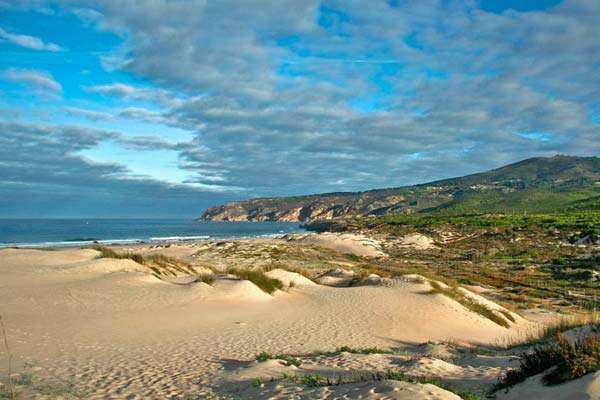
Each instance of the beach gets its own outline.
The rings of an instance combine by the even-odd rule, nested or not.
[[[429,281],[417,275],[382,278],[372,274],[358,282],[354,273],[345,269],[342,260],[354,257],[385,257],[377,241],[360,236],[326,234],[315,237],[300,235],[284,238],[113,247],[117,252],[142,254],[146,257],[159,253],[190,263],[195,272],[168,273],[160,277],[146,266],[130,259],[100,258],[101,253],[93,249],[0,249],[0,305],[12,357],[11,373],[30,376],[50,387],[60,388],[74,398],[98,399],[195,398],[217,394],[255,398],[287,398],[304,386],[291,380],[269,385],[265,383],[289,375],[314,374],[352,379],[357,374],[377,373],[401,367],[408,373],[432,375],[432,371],[466,390],[481,388],[496,380],[516,357],[507,357],[485,361],[475,357],[472,365],[458,366],[446,361],[458,347],[498,343],[532,329],[536,325],[511,312],[515,320],[505,328],[443,295],[432,295]],[[268,276],[279,279],[283,286],[269,295],[251,282],[227,273],[232,267],[246,269],[261,265]],[[378,391],[396,393],[406,382],[380,382],[352,383],[347,389],[371,398],[402,398],[377,395]],[[287,354],[302,360],[301,367],[287,366],[279,360],[256,361],[258,353]],[[271,263],[266,269],[269,250],[295,255],[297,261]],[[371,348],[382,349],[381,355],[339,352],[343,346],[353,349]],[[427,398],[428,385],[412,384],[413,398]],[[292,270],[300,267],[321,276],[315,282]],[[209,272],[214,276],[210,284],[198,280]],[[6,374],[7,357],[3,353],[0,363]],[[31,388],[33,398],[49,398]],[[316,392],[305,398],[330,398]],[[451,392],[433,398],[454,398]]]

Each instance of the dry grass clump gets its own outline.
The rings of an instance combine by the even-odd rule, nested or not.
[[[176,258],[167,256],[160,254],[154,254],[146,257],[144,263],[155,272],[160,275],[177,275],[181,273],[186,274],[195,274],[196,272],[192,266],[186,262]]]
[[[275,290],[283,288],[283,284],[280,280],[271,278],[266,275],[263,270],[248,270],[233,268],[231,268],[226,271],[229,275],[230,274],[234,275],[243,280],[248,280],[260,288],[260,289],[269,294],[272,294]]]
[[[213,274],[203,274],[198,276],[198,282],[202,282],[208,284],[208,285],[212,285],[213,284],[215,279]]]
[[[565,316],[550,323],[543,325],[536,329],[528,332],[523,336],[518,338],[511,337],[504,343],[499,343],[498,347],[505,349],[518,347],[531,346],[545,343],[556,338],[558,334],[577,328],[586,326],[590,326],[597,331],[600,324],[600,319],[597,314],[579,314],[577,315]]]
[[[288,265],[280,263],[273,263],[270,265],[262,267],[263,272],[268,272],[277,269],[281,269],[289,272],[296,273],[316,283],[314,276],[306,270],[302,268],[296,267],[291,267]]]
[[[161,254],[153,254],[145,257],[141,254],[128,252],[122,253],[117,252],[110,248],[105,246],[94,246],[93,249],[98,251],[101,253],[96,257],[99,258],[130,259],[138,263],[146,266],[156,274],[160,276],[176,276],[180,274],[195,274],[196,272],[190,264],[182,260]]]
[[[95,246],[91,248],[100,252],[97,258],[103,258],[126,259],[130,259],[140,264],[144,264],[145,261],[143,255],[136,253],[118,253],[108,247],[104,246]]]
[[[389,277],[390,273],[381,269],[369,267],[364,267],[359,269],[353,270],[355,274],[351,281],[350,286],[355,286],[365,282],[372,275],[376,275],[382,277]]]
[[[485,305],[478,302],[468,297],[456,287],[443,287],[439,282],[431,281],[430,284],[432,288],[430,293],[435,294],[441,294],[453,299],[470,310],[487,318],[502,327],[509,328],[510,326],[509,322],[502,316],[498,315],[495,311]]]
[[[547,385],[556,385],[600,370],[600,337],[596,336],[587,337],[571,344],[563,334],[558,334],[555,339],[544,345],[537,345],[532,351],[522,354],[521,364],[519,368],[509,370],[501,381],[495,387],[495,391],[513,386],[527,379],[527,378],[545,372],[541,382]]]

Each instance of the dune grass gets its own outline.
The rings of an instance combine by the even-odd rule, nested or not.
[[[398,381],[416,384],[431,384],[455,394],[466,400],[480,400],[482,397],[475,393],[468,391],[462,392],[453,387],[433,378],[420,376],[411,376],[399,371],[390,370],[385,372],[366,372],[343,376],[325,376],[318,374],[311,374],[283,375],[284,379],[289,379],[302,385],[309,387],[320,387],[333,386],[365,382],[372,382],[389,380],[394,381]]]
[[[3,318],[0,314],[0,333],[2,334],[2,338],[7,358],[7,364],[8,384],[6,390],[0,391],[0,396],[4,396],[4,398],[11,399],[16,399],[17,394],[14,387],[11,375],[12,371],[12,356],[9,345]]]
[[[360,354],[391,354],[394,352],[375,347],[361,348],[354,348],[347,346],[343,346],[336,349],[335,354],[345,353]]]
[[[91,248],[101,253],[95,258],[103,258],[126,259],[130,259],[140,264],[145,264],[145,259],[141,254],[128,252],[124,253],[119,253],[108,247],[104,246],[95,246]]]
[[[271,294],[275,292],[275,290],[280,290],[283,288],[283,284],[280,280],[271,278],[266,275],[262,270],[248,270],[233,268],[231,268],[226,271],[229,275],[230,274],[234,275],[243,280],[248,280],[257,286],[266,293]]]
[[[153,254],[144,258],[144,263],[160,274],[168,274],[177,275],[178,273],[189,274],[195,274],[196,272],[192,266],[188,263],[182,260],[172,257],[167,256],[162,254]]]
[[[84,399],[84,396],[76,391],[73,385],[64,385],[64,381],[54,374],[54,377],[62,384],[46,383],[34,380],[34,374],[32,371],[33,365],[26,362],[23,371],[14,377],[12,373],[12,355],[7,336],[4,321],[0,314],[0,335],[7,358],[7,383],[5,387],[0,387],[0,400],[22,400],[29,399],[32,392],[53,398],[59,398],[66,399],[70,398],[77,399]],[[30,392],[27,395],[24,391]]]
[[[496,344],[495,348],[504,350],[509,349],[513,349],[521,347],[528,347],[545,344],[554,339],[561,333],[577,328],[586,326],[590,326],[595,330],[600,330],[600,317],[595,313],[593,314],[580,314],[565,316],[526,332],[516,337],[514,335],[506,338],[506,340]]]
[[[215,279],[213,274],[203,274],[198,276],[198,281],[201,282],[211,285],[213,284]]]
[[[435,294],[441,294],[451,298],[467,308],[468,309],[480,315],[505,328],[509,328],[511,326],[506,319],[498,314],[493,310],[485,305],[478,302],[468,297],[456,287],[447,286],[447,287],[442,286],[439,282],[431,281],[430,284],[432,288],[430,293]]]
[[[257,361],[263,362],[269,360],[280,360],[285,362],[285,366],[291,366],[300,367],[302,363],[299,359],[283,354],[272,354],[265,352],[261,352],[257,357]]]
[[[94,246],[93,249],[99,251],[100,253],[97,258],[129,259],[146,266],[157,275],[162,276],[175,276],[181,273],[184,274],[196,274],[194,268],[188,263],[177,258],[168,256],[161,254],[152,254],[145,257],[141,254],[137,253],[125,252],[121,253],[117,252],[110,248],[105,246]]]
[[[316,283],[315,278],[311,273],[306,270],[302,268],[296,267],[291,267],[285,263],[275,262],[270,265],[262,267],[263,272],[268,272],[276,269],[280,269],[289,272],[295,273],[300,275],[310,280],[311,281]]]
[[[600,336],[591,336],[572,343],[568,341],[564,335],[560,334],[555,339],[544,345],[536,345],[532,351],[523,353],[519,368],[509,370],[493,389],[495,391],[511,387],[524,381],[530,377],[544,372],[542,382],[547,385],[554,385],[569,381],[600,370]]]

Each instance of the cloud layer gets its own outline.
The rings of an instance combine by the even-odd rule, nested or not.
[[[594,118],[600,96],[600,44],[595,38],[600,36],[600,4],[587,0],[571,0],[551,9],[495,14],[482,11],[476,2],[423,1],[405,3],[348,1],[295,1],[286,2],[258,2],[240,7],[226,2],[206,3],[153,2],[154,7],[123,7],[122,2],[105,2],[103,27],[129,33],[127,45],[132,56],[123,60],[121,68],[175,91],[196,95],[164,113],[170,124],[194,131],[197,137],[181,152],[185,167],[199,171],[198,180],[219,179],[223,184],[244,187],[258,194],[297,193],[394,185],[479,170],[530,156],[560,152],[598,154],[598,125]],[[542,141],[525,137],[529,133],[542,133],[552,140]]]
[[[178,169],[188,173],[180,188],[214,200],[269,195],[286,195],[397,186],[480,171],[529,157],[567,153],[585,155],[600,155],[600,23],[600,3],[594,0],[567,0],[547,9],[523,8],[495,13],[484,11],[478,1],[383,1],[334,0],[232,1],[207,2],[203,0],[133,2],[104,0],[97,2],[65,2],[61,12],[76,14],[87,27],[117,35],[123,42],[102,59],[117,71],[135,78],[138,83],[90,79],[82,90],[97,101],[61,107],[63,112],[93,122],[126,120],[157,127],[151,135],[128,136],[126,131],[98,137],[89,146],[114,139],[126,150],[170,150],[178,153]],[[7,69],[2,78],[60,92],[62,86],[49,75],[40,71]],[[123,180],[127,175],[127,165],[95,165],[79,158],[83,173]],[[175,140],[162,134],[164,128],[188,133],[186,138]],[[62,156],[69,162],[78,149],[70,147]],[[64,129],[48,125],[46,131]],[[65,138],[57,134],[52,137],[59,142]]]

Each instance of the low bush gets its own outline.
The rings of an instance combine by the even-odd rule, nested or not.
[[[521,365],[516,369],[509,370],[501,381],[496,385],[495,390],[506,388],[521,382],[531,376],[546,372],[541,381],[547,385],[556,385],[600,370],[600,337],[594,336],[583,339],[571,344],[564,335],[559,334],[556,339],[544,345],[537,345],[532,351],[522,354]]]

